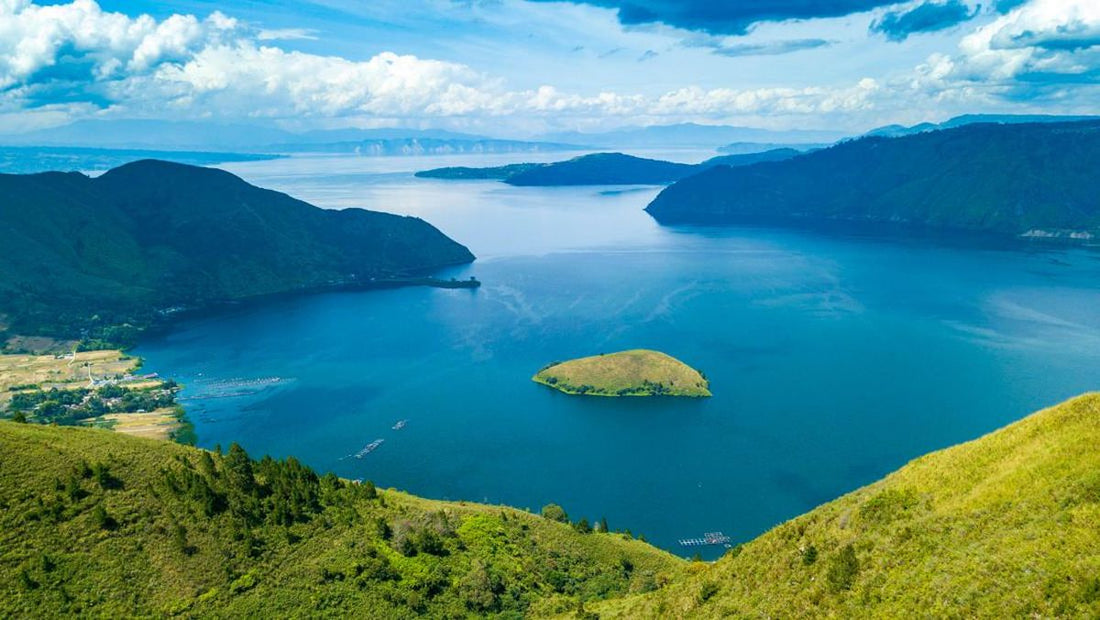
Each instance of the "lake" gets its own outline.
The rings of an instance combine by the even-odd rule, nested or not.
[[[305,157],[224,166],[248,180],[330,208],[358,206],[422,217],[471,248],[480,260],[444,275],[479,277],[479,291],[418,288],[294,297],[188,320],[137,348],[148,368],[186,383],[182,398],[203,447],[239,442],[253,455],[295,456],[315,468],[434,498],[499,503],[534,510],[554,501],[575,518],[607,518],[613,530],[627,528],[666,549],[691,556],[676,540],[721,530],[740,542],[832,498],[866,484],[924,453],[979,436],[1045,406],[1100,386],[1100,253],[1046,248],[1003,248],[759,228],[703,229],[660,227],[642,210],[660,188],[513,188],[497,182],[417,180],[412,171],[444,165],[494,165],[534,159],[516,156],[387,158]],[[585,398],[563,395],[529,381],[532,374],[553,361],[641,346],[664,351],[707,373],[715,397],[706,400]],[[362,459],[346,458],[377,438],[385,443]],[[679,154],[678,159],[703,159],[703,154]]]

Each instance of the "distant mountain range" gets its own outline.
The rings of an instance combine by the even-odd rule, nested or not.
[[[722,225],[752,223],[805,224],[828,221],[869,222],[1023,236],[1088,240],[1100,233],[1100,202],[1096,171],[1100,169],[1100,121],[1017,124],[968,124],[960,127],[894,138],[870,137],[854,140],[785,161],[736,168],[716,167],[670,185],[646,209],[661,223]]]
[[[629,127],[606,132],[586,133],[573,131],[543,134],[537,138],[544,141],[578,144],[592,147],[609,148],[705,148],[712,149],[735,142],[760,142],[778,144],[819,143],[831,143],[849,135],[839,131],[823,130],[774,130],[726,125],[705,125],[692,123],[658,125],[643,127]]]
[[[155,151],[135,149],[109,149],[78,147],[0,147],[0,173],[15,174],[26,174],[51,171],[103,171],[142,159],[156,159],[194,165],[211,165],[220,163],[269,160],[281,157],[275,154],[248,154],[221,152],[183,151]]]
[[[866,133],[865,136],[897,137],[932,131],[955,128],[978,123],[1011,124],[1059,123],[1089,120],[1100,120],[1098,116],[1023,115],[1022,115],[969,114],[955,117],[941,123],[926,122],[911,126],[891,125],[877,128]]]
[[[486,168],[450,167],[417,172],[416,176],[426,178],[455,179],[496,179],[515,186],[623,185],[658,185],[667,184],[716,166],[742,166],[760,162],[784,160],[802,154],[799,150],[782,148],[760,153],[719,156],[698,164],[687,164],[642,158],[620,153],[601,153],[585,155],[564,161],[546,164],[525,163]]]
[[[719,154],[739,155],[759,153],[780,149],[792,149],[803,152],[825,148],[833,143],[793,143],[789,144],[777,143],[753,142],[735,142],[715,148]]]
[[[366,282],[371,278],[417,274],[474,260],[472,253],[420,219],[354,209],[326,211],[277,192],[258,188],[225,171],[150,160],[124,165],[93,179],[78,173],[47,173],[31,175],[0,175],[0,192],[5,206],[0,211],[0,310],[13,333],[73,337],[86,331],[129,323],[142,326],[156,318],[156,310],[179,306],[197,306],[270,294]]]
[[[366,155],[394,155],[533,152],[557,150],[576,150],[577,146],[529,141],[500,139],[436,129],[425,130],[397,128],[317,130],[297,133],[266,126],[178,121],[140,120],[87,120],[60,127],[0,137],[0,143],[11,146],[55,146],[118,149],[237,151],[268,153],[322,152]]]

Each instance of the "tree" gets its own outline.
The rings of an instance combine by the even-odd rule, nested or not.
[[[16,411],[12,417],[12,421],[18,423],[27,423],[27,417],[24,411]]]
[[[606,517],[601,517],[598,527],[598,531],[605,533],[610,532],[609,527],[607,522]]]
[[[562,507],[556,504],[551,503],[543,507],[541,511],[541,516],[547,519],[563,523],[569,523],[569,517]]]
[[[592,532],[592,528],[586,518],[582,518],[573,526],[577,531],[583,534],[587,534]]]

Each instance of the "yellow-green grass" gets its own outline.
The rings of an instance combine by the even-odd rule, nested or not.
[[[779,526],[683,582],[651,595],[614,600],[595,607],[601,618],[710,617],[837,618],[1100,618],[1100,394],[1090,394],[1041,412],[977,440],[921,457],[884,479]]]
[[[508,617],[553,615],[577,609],[581,602],[648,590],[682,579],[687,562],[622,534],[580,533],[570,526],[513,508],[422,499],[393,490],[379,492],[377,497],[330,490],[322,483],[321,508],[310,520],[287,525],[261,522],[242,525],[231,497],[229,510],[209,516],[201,510],[203,496],[190,493],[195,476],[215,468],[221,489],[238,475],[226,456],[204,465],[204,451],[167,442],[132,437],[97,429],[0,422],[0,617],[56,617],[78,615],[96,617],[353,617],[392,618],[485,616],[503,612]],[[410,525],[415,528],[441,527],[442,552],[407,555],[396,549],[397,532]],[[108,484],[99,484],[86,466],[109,469]],[[369,473],[369,459],[355,465]],[[166,472],[177,480],[170,486]]]
[[[550,365],[537,373],[532,379],[536,382],[570,394],[605,396],[652,396],[656,395],[702,397],[711,396],[707,379],[698,371],[669,355],[653,350],[638,349],[582,358]]]
[[[163,440],[170,440],[173,434],[182,427],[180,411],[176,408],[161,408],[150,412],[142,413],[114,413],[105,415],[85,421],[87,425],[105,428],[124,434],[140,437]]]
[[[7,354],[0,355],[0,407],[9,400],[14,388],[33,385],[45,389],[55,388],[64,389],[87,387],[90,378],[100,380],[122,376],[133,372],[139,365],[139,360],[117,350],[100,350],[64,355],[41,355]]]

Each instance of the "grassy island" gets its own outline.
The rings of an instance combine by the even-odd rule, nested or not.
[[[698,371],[671,356],[657,351],[640,349],[576,359],[551,365],[541,370],[533,377],[534,381],[569,394],[605,396],[672,396],[705,397],[711,396],[707,379]]]

